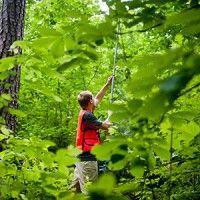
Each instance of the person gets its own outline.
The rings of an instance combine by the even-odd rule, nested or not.
[[[89,91],[82,91],[78,96],[78,103],[80,104],[81,108],[78,118],[78,122],[76,140],[76,147],[81,150],[81,154],[77,157],[80,159],[80,162],[75,163],[74,176],[70,189],[74,188],[78,192],[87,193],[85,185],[88,181],[93,182],[97,180],[98,176],[98,163],[96,157],[91,152],[92,148],[96,145],[102,144],[101,143],[99,132],[99,129],[107,130],[111,125],[108,119],[102,122],[95,117],[94,111],[97,106],[102,100],[105,94],[112,82],[113,78],[112,76],[108,78],[106,83],[103,87],[97,94],[94,98],[93,94]]]

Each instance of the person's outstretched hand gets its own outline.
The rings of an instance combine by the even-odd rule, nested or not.
[[[105,129],[108,129],[111,125],[110,121],[107,119],[102,123],[102,127]]]
[[[106,85],[109,85],[107,86],[111,85],[112,82],[114,78],[114,76],[110,76],[107,81]]]

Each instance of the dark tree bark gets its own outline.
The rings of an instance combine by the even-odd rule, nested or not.
[[[3,58],[14,55],[14,52],[11,51],[10,48],[14,41],[23,39],[24,26],[25,4],[25,0],[3,0],[0,15],[0,59]],[[13,68],[9,76],[6,80],[0,82],[0,94],[4,94],[3,93],[11,95],[12,99],[8,104],[8,105],[0,109],[0,116],[3,117],[8,128],[14,132],[16,131],[17,125],[17,121],[16,117],[10,114],[9,115],[8,109],[9,107],[14,108],[18,108],[18,95],[20,84],[20,73],[21,69],[20,66],[13,66]],[[18,49],[18,53],[22,53],[20,49]]]

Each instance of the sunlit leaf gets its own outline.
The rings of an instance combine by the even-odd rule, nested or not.
[[[27,116],[23,111],[15,109],[11,109],[10,107],[9,112],[10,114],[15,115],[19,117],[26,117]]]
[[[130,169],[130,173],[134,176],[138,178],[141,178],[143,176],[144,172],[144,166],[133,166],[131,170]]]

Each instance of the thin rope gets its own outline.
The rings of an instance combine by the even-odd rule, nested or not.
[[[120,25],[120,20],[118,17],[117,28],[116,41],[114,53],[113,62],[113,70],[112,75],[113,77],[111,85],[111,92],[110,103],[113,103],[114,99],[113,97],[114,93],[114,89],[115,83],[114,85],[116,70],[116,65],[118,60],[116,59],[118,59],[117,55],[118,57],[119,42]]]

